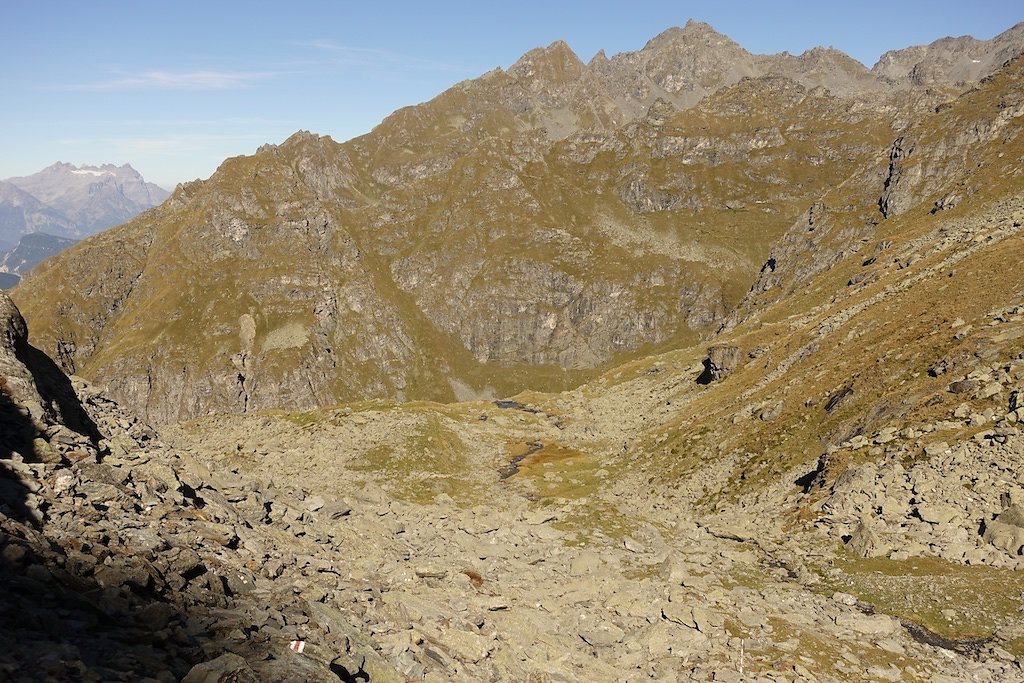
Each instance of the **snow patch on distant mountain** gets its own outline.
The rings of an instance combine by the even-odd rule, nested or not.
[[[77,175],[107,176],[112,176],[116,175],[113,172],[86,168],[77,169],[71,170],[71,173]]]

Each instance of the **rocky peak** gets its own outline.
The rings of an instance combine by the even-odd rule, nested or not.
[[[1024,50],[1024,21],[1007,30],[990,40],[979,40],[970,36],[944,37],[923,46],[914,46],[884,53],[871,70],[873,74],[901,85],[922,87],[931,86],[954,86],[959,88],[976,82]]]
[[[11,178],[7,181],[28,193],[73,224],[68,230],[49,223],[43,227],[46,231],[63,236],[80,236],[115,225],[163,201],[169,195],[166,191],[151,183],[147,183],[139,172],[128,164],[118,166],[113,164],[75,166],[65,162],[57,162],[37,173],[22,177]],[[38,216],[24,216],[20,222],[27,223],[38,220]],[[0,233],[12,229],[0,219]],[[35,231],[23,229],[22,233]]]
[[[609,59],[604,49],[602,48],[593,56],[591,60],[587,65],[589,67],[593,67],[600,64],[606,64],[609,60]]]
[[[810,65],[840,65],[846,68],[855,68],[866,72],[867,68],[862,64],[845,53],[830,46],[831,47],[815,47],[807,50],[796,58],[801,62]]]
[[[671,44],[714,45],[727,45],[731,47],[739,47],[739,45],[726,36],[720,33],[707,23],[691,19],[682,27],[670,27],[652,39],[645,45],[644,50],[650,49],[655,50]]]
[[[306,144],[314,144],[320,141],[322,137],[318,134],[305,130],[299,130],[287,138],[280,146],[282,148],[293,146],[295,147]],[[329,136],[323,136],[323,139],[329,139]]]
[[[719,33],[706,23],[691,20],[683,27],[674,27],[666,30],[648,42],[640,52],[655,55],[662,52],[677,54],[683,52],[709,59],[715,56],[734,59],[739,56],[750,56],[748,52],[737,43],[723,34]],[[720,67],[726,69],[729,65],[725,64]]]
[[[568,44],[558,39],[545,48],[536,48],[526,53],[514,64],[508,69],[507,73],[514,78],[532,81],[532,84],[556,85],[568,83],[579,78],[583,70],[584,65]]]

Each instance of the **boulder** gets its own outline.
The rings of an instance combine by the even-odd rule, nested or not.
[[[1013,525],[1002,523],[998,521],[994,521],[987,524],[983,536],[984,540],[994,546],[1014,555],[1024,554],[1024,528]]]
[[[458,629],[452,628],[444,631],[438,639],[441,644],[452,656],[460,661],[468,663],[476,663],[487,657],[493,648],[493,643],[486,637]]]
[[[951,505],[935,503],[937,504],[922,504],[917,507],[918,516],[924,521],[933,524],[942,525],[950,522],[961,514],[961,510]]]
[[[978,388],[979,384],[978,380],[969,379],[952,382],[948,389],[950,392],[955,394],[972,392]]]
[[[886,556],[892,549],[888,544],[884,543],[877,533],[872,529],[866,521],[862,518],[846,543],[846,547],[852,552],[861,557],[868,558]]]
[[[250,667],[247,661],[240,656],[232,653],[226,653],[212,660],[195,665],[182,680],[183,683],[259,683],[259,679]]]
[[[1006,509],[993,521],[986,524],[983,536],[984,540],[994,546],[1014,555],[1024,554],[1024,506],[1017,504]]]
[[[712,345],[708,350],[708,357],[703,361],[704,371],[698,379],[698,383],[707,384],[721,380],[737,368],[743,357],[742,350],[735,345]]]
[[[852,612],[840,614],[836,618],[836,626],[860,634],[870,636],[886,636],[895,633],[899,627],[899,621],[882,614],[869,615]]]
[[[591,626],[586,626],[580,629],[578,634],[582,640],[594,647],[609,647],[622,641],[625,635],[624,631],[612,622],[605,621]]]

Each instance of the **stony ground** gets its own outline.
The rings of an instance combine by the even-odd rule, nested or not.
[[[899,566],[867,568],[865,556],[940,562],[919,572],[917,586],[957,588],[942,557],[983,565],[995,585],[1024,587],[1013,571],[1021,562],[977,533],[953,533],[913,514],[914,484],[865,474],[890,471],[884,464],[856,469],[827,491],[804,490],[789,477],[771,494],[710,514],[684,485],[672,498],[614,484],[628,454],[630,419],[602,420],[600,405],[582,414],[553,414],[530,404],[503,408],[481,403],[449,407],[443,419],[425,407],[379,405],[302,415],[209,418],[166,432],[177,446],[214,456],[218,470],[263,480],[262,487],[296,486],[314,507],[340,501],[346,513],[331,524],[332,542],[356,552],[333,560],[339,577],[362,580],[379,598],[360,613],[375,646],[410,680],[921,680],[1017,680],[1022,672],[1013,650],[1019,647],[1020,605],[979,604],[987,616],[953,614],[978,638],[946,638],[913,609],[900,609],[880,585],[866,583],[864,576],[888,569],[897,579]],[[980,481],[974,497],[935,494],[931,499],[948,506],[980,501],[954,520],[956,524],[996,513],[1007,474],[991,466],[1023,452],[1015,435],[1000,442],[979,437],[906,471],[906,482],[927,482],[954,461]],[[861,552],[852,511],[869,509],[857,496],[876,497],[894,527],[873,530],[876,545]],[[803,503],[818,509],[819,521],[797,529],[767,508]],[[581,392],[561,398],[562,404],[589,405]],[[971,604],[956,597],[949,603],[970,611]]]
[[[1017,429],[1021,359],[1009,359],[950,376],[950,391],[963,399],[945,420],[864,434],[829,449],[815,469],[799,462],[724,503],[716,493],[731,480],[734,458],[715,458],[668,488],[653,483],[645,438],[659,435],[681,406],[700,399],[699,364],[679,357],[567,394],[449,405],[368,403],[315,412],[211,417],[155,432],[79,379],[65,380],[60,402],[16,323],[5,330],[3,413],[5,454],[0,481],[0,577],[4,590],[0,668],[5,680],[364,681],[1018,681],[1022,673],[1020,467],[1024,441]],[[1012,332],[1020,312],[1009,311],[996,333]]]
[[[852,258],[756,319],[739,321],[717,350],[682,349],[628,363],[571,392],[452,404],[367,402],[309,412],[207,417],[155,431],[28,345],[24,320],[5,296],[0,303],[0,680],[317,681],[1019,681],[1024,679],[1024,434],[1024,293],[1014,269],[1024,248],[1024,204],[1017,195],[970,214],[906,222],[879,236],[892,259]]]

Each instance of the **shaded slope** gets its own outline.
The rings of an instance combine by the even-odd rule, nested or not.
[[[48,257],[73,245],[77,240],[59,237],[40,232],[32,232],[22,236],[17,246],[5,252],[0,253],[0,272],[6,273],[23,274]]]

